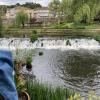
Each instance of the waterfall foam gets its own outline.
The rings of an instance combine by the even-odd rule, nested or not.
[[[36,42],[32,43],[31,43],[29,38],[0,38],[0,49],[14,50],[19,49],[33,49],[37,48],[50,49],[59,49],[63,50],[74,49],[100,49],[100,43],[97,41],[93,39],[88,38],[78,39],[65,39],[49,38],[39,38]]]

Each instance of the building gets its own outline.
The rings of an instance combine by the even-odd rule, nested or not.
[[[29,19],[34,17],[34,13],[33,9],[31,9],[24,7],[22,7],[18,6],[20,7],[10,8],[12,9],[7,9],[6,16],[6,21],[7,23],[11,23],[15,22],[16,16],[17,13],[22,11],[26,13],[27,14]]]
[[[50,12],[48,7],[40,7],[42,8],[38,8],[34,10],[34,18],[38,19],[37,20],[37,22],[43,22],[44,26],[46,23],[46,25],[50,23],[51,23],[52,20],[51,20],[53,16]]]
[[[40,7],[42,8],[38,8],[34,10],[34,17],[38,19],[41,18],[41,19],[44,18],[49,18],[50,17],[49,12],[49,11],[48,7]]]
[[[14,23],[16,18],[16,14],[21,11],[25,12],[28,16],[29,21],[28,21],[27,25],[34,26],[42,25],[46,26],[44,25],[49,25],[51,23],[55,23],[55,17],[54,19],[53,14],[51,14],[48,7],[43,7],[37,8],[33,10],[34,9],[30,9],[25,7],[19,7],[21,6],[13,8],[12,9],[8,9],[6,15],[6,21],[4,22],[10,23]]]

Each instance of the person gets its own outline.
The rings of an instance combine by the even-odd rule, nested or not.
[[[18,97],[16,89],[14,82],[13,73],[14,68],[13,67],[13,63],[12,56],[11,52],[7,51],[4,51],[0,50],[0,96],[1,94],[0,98],[3,98],[1,99],[0,100],[4,99],[2,100],[18,100]]]

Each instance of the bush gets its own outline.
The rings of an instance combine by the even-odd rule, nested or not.
[[[32,63],[31,65],[32,61],[32,57],[28,57],[26,61],[26,67],[28,71],[29,69],[29,72],[32,68]]]
[[[96,36],[95,39],[96,41],[100,42],[100,36]]]
[[[32,34],[37,34],[37,32],[38,31],[34,30],[33,29]]]
[[[32,34],[31,39],[30,37],[31,42],[35,42],[38,38],[39,37],[35,34]]]

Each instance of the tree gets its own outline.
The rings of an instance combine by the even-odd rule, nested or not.
[[[71,8],[72,4],[72,0],[62,0],[61,3],[61,9],[63,20],[64,22],[68,22],[68,21],[72,20],[72,6]]]
[[[54,15],[52,16],[57,17],[59,13],[60,5],[60,1],[58,0],[52,0],[52,2],[50,2],[49,6],[50,12]]]
[[[14,5],[10,5],[6,7],[9,8],[14,8],[18,6],[26,7],[32,9],[39,8],[37,7],[42,7],[39,3],[27,2],[24,4],[22,4],[18,3]]]
[[[21,11],[22,12],[18,12],[16,15],[16,22],[18,26],[22,26],[24,29],[26,22],[27,24],[28,18],[28,16],[25,12]]]
[[[33,9],[37,8],[42,7],[39,3],[27,2],[26,3],[21,5],[21,6],[26,7],[28,8]]]
[[[79,23],[78,22],[86,23],[90,23],[90,9],[89,5],[85,4],[77,10],[74,16],[74,17],[75,22]]]
[[[79,22],[84,23],[91,23],[95,22],[93,21],[98,19],[98,22],[100,22],[100,0],[52,0],[52,1],[49,6],[50,11],[53,13],[55,19],[56,18],[63,19],[63,22],[71,22],[76,21],[74,22],[81,23]]]

